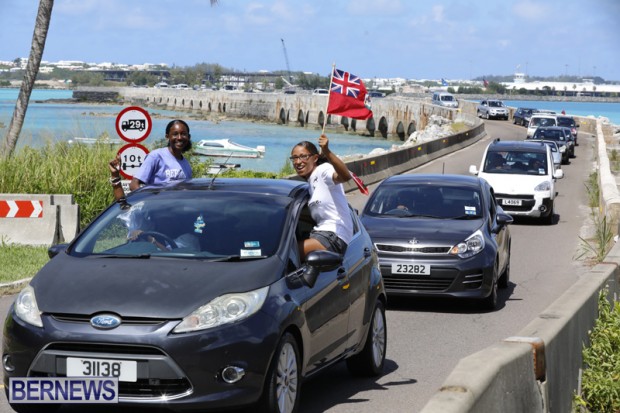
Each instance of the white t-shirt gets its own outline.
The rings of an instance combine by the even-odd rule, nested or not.
[[[349,244],[353,235],[353,224],[344,190],[342,185],[334,183],[333,178],[335,171],[334,167],[329,163],[323,163],[315,168],[308,181],[310,188],[309,192],[311,196],[309,203],[310,212],[312,217],[317,224],[313,229],[319,231],[329,231],[333,232],[346,243]]]

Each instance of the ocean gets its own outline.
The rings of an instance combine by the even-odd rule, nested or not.
[[[231,158],[227,163],[238,163],[242,169],[266,172],[279,172],[286,163],[292,147],[300,141],[307,140],[317,144],[321,130],[313,127],[303,128],[290,126],[243,121],[223,121],[217,122],[191,119],[187,113],[147,108],[153,120],[152,134],[140,144],[148,145],[163,138],[166,124],[173,118],[180,118],[187,121],[191,130],[192,140],[228,138],[237,143],[252,147],[263,144],[266,148],[265,156],[260,159],[247,159]],[[50,99],[67,99],[72,97],[72,90],[45,90],[35,89],[32,94],[17,149],[24,146],[39,147],[50,141],[67,141],[77,137],[96,138],[106,131],[112,139],[119,139],[115,127],[116,116],[125,107],[112,105],[49,103],[44,101]],[[378,148],[389,149],[394,145],[399,145],[401,141],[367,137],[351,134],[334,133],[328,130],[331,151],[341,156],[350,155],[365,155]],[[0,134],[3,138],[8,129],[18,94],[18,89],[0,89]],[[226,158],[216,158],[215,163],[223,163]]]
[[[153,128],[150,136],[144,142],[147,146],[157,140],[163,139],[165,126],[171,118],[177,117],[188,120],[193,140],[228,138],[243,145],[254,147],[261,144],[266,147],[265,157],[261,159],[230,159],[230,163],[239,163],[242,169],[269,172],[278,172],[285,164],[293,145],[303,140],[317,142],[320,130],[313,127],[303,128],[273,124],[236,121],[225,121],[217,122],[191,119],[186,113],[147,108],[153,119]],[[48,141],[65,141],[78,137],[95,138],[106,132],[112,138],[118,138],[115,127],[116,116],[124,106],[85,104],[49,103],[44,101],[51,99],[67,99],[72,97],[72,90],[51,90],[35,89],[32,94],[25,121],[18,144],[18,148],[25,146],[40,147]],[[532,107],[555,110],[559,113],[563,110],[568,114],[583,116],[605,116],[612,124],[620,125],[620,103],[570,102],[504,100],[505,104],[512,107]],[[366,137],[350,134],[328,132],[330,139],[330,148],[339,155],[364,155],[377,148],[388,149],[401,141]],[[0,133],[2,137],[6,134],[13,112],[19,89],[0,88]]]

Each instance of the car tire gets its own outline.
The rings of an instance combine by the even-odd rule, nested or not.
[[[510,250],[511,246],[509,244],[508,249],[508,254],[506,267],[498,280],[498,286],[499,288],[504,289],[508,287],[510,279]]]
[[[550,212],[547,216],[543,217],[543,223],[547,225],[551,225],[553,224],[554,210],[554,202],[552,201],[550,208]]]
[[[258,411],[268,413],[292,413],[296,412],[299,404],[301,383],[301,372],[299,351],[297,342],[291,333],[285,333],[279,343],[266,377],[263,395],[258,407]]]
[[[482,115],[480,111],[478,109],[477,113],[477,117],[480,118],[482,117]]]
[[[382,373],[384,365],[387,345],[387,328],[384,304],[378,300],[375,306],[364,346],[361,352],[351,357],[346,360],[347,367],[351,374],[358,376],[367,376],[369,377],[376,376]]]
[[[487,110],[486,115],[486,119],[489,120],[490,118],[489,112]]]

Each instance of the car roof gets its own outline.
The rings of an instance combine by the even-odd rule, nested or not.
[[[476,176],[452,174],[402,174],[388,177],[382,184],[389,185],[427,184],[429,185],[438,184],[449,186],[457,186],[475,188],[480,188],[482,179]]]
[[[547,148],[545,144],[541,141],[498,141],[493,142],[489,144],[488,151],[498,152],[505,151],[521,151],[542,152],[546,152]]]
[[[281,196],[294,198],[306,194],[308,190],[308,184],[304,181],[293,179],[274,179],[252,178],[198,178],[173,183],[163,186],[146,186],[141,188],[138,192],[183,191],[191,190],[241,192],[252,194],[259,194]]]

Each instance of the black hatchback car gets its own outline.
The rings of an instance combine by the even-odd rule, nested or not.
[[[351,210],[355,234],[344,256],[326,251],[313,251],[302,264],[299,257],[298,240],[306,237],[314,224],[307,206],[309,197],[307,183],[293,180],[246,179],[192,180],[165,187],[146,187],[129,194],[125,208],[116,203],[103,212],[70,244],[50,249],[51,258],[12,304],[4,329],[3,361],[5,390],[8,395],[10,377],[49,378],[107,376],[118,377],[118,400],[121,407],[158,406],[173,410],[199,409],[220,411],[231,407],[258,404],[260,411],[293,413],[298,405],[302,380],[345,358],[351,373],[378,376],[383,368],[386,351],[385,293],[375,248],[355,212]],[[21,411],[38,405],[13,403],[14,410]]]
[[[504,213],[495,200],[492,188],[484,179],[462,175],[416,174],[391,176],[378,186],[366,204],[361,217],[378,251],[381,270],[388,295],[431,297],[448,297],[469,298],[477,300],[487,309],[495,309],[497,305],[497,287],[507,287],[509,281],[511,236],[508,226],[513,220],[511,216]]]

